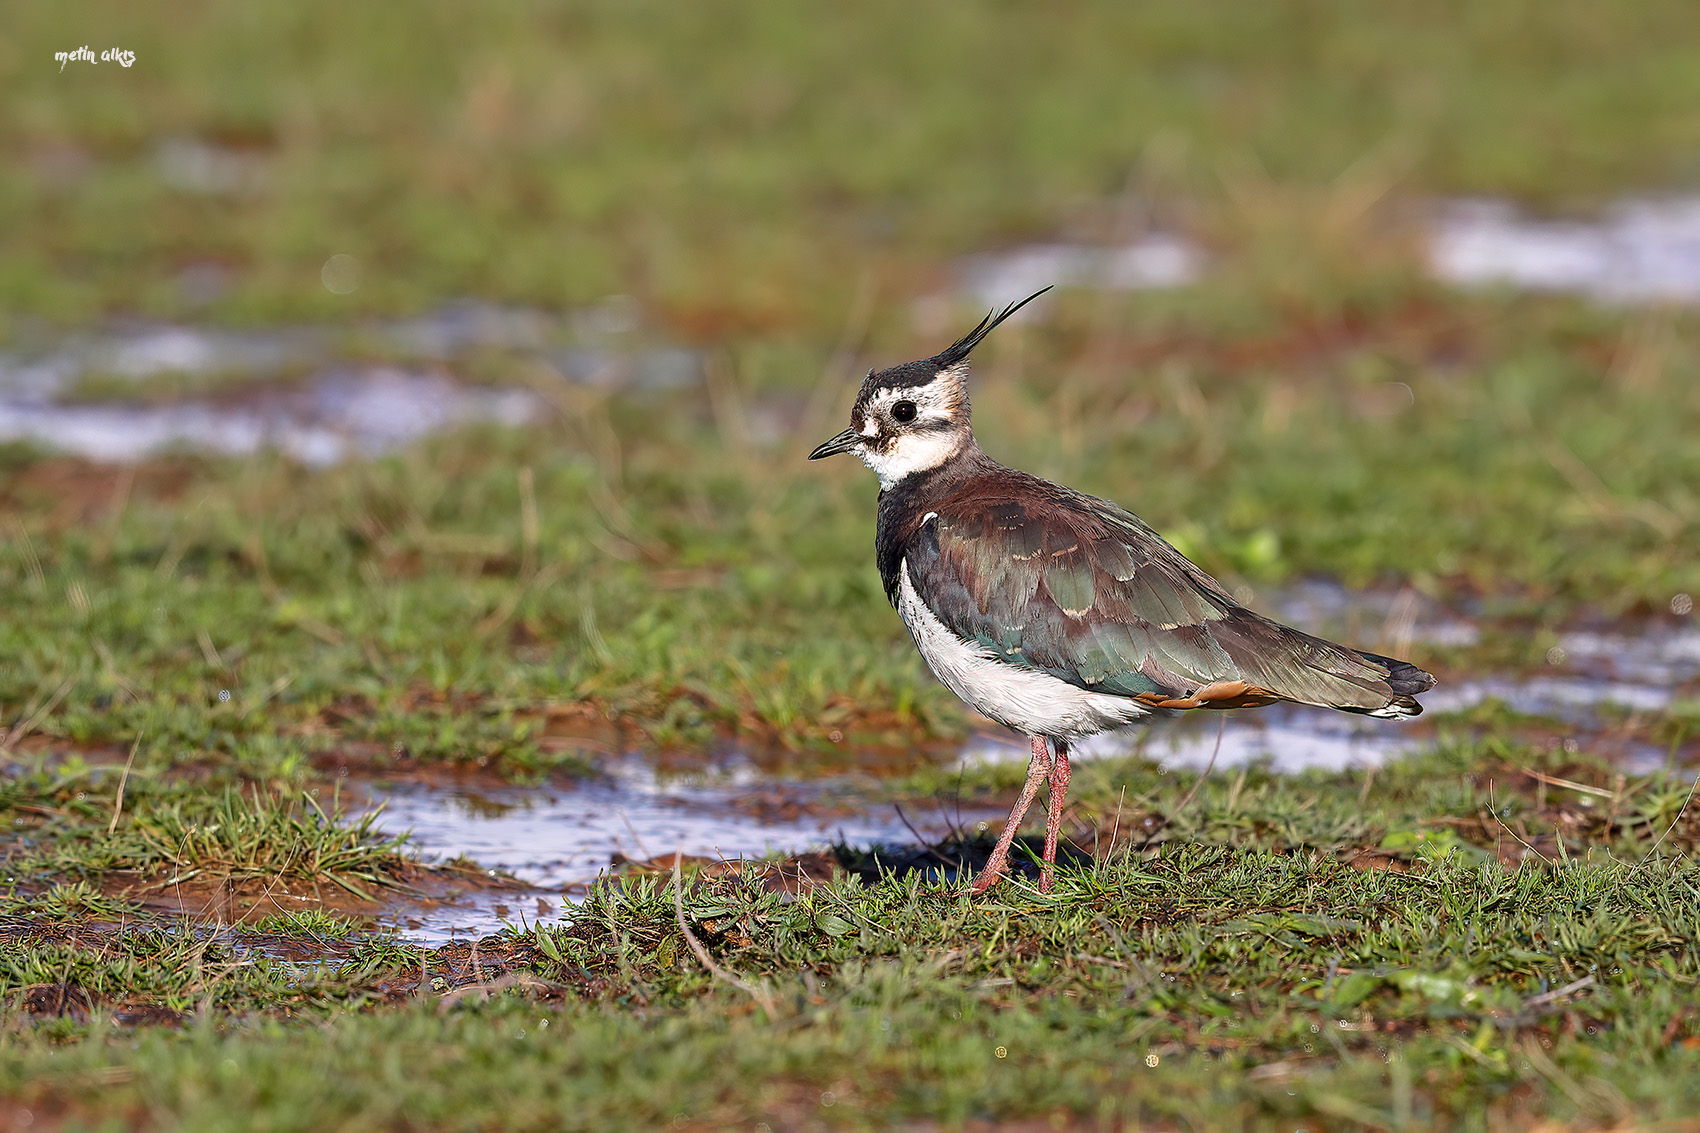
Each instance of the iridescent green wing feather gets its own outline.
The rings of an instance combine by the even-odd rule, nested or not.
[[[927,606],[959,637],[984,646],[1009,663],[1049,673],[1078,687],[1182,707],[1263,703],[1282,699],[1365,712],[1390,710],[1399,715],[1421,711],[1408,696],[1429,686],[1433,679],[1403,663],[1339,646],[1279,625],[1238,605],[1217,583],[1133,515],[1106,502],[1012,473],[996,486],[980,482],[952,494],[918,530],[905,555],[912,583]]]

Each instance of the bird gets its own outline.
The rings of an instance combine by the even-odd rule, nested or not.
[[[972,429],[967,381],[969,354],[1000,324],[1050,287],[987,315],[969,332],[932,357],[867,372],[851,410],[850,426],[811,450],[809,460],[853,453],[879,480],[875,549],[884,591],[935,676],[972,709],[1030,740],[1027,777],[990,856],[970,886],[982,894],[1007,874],[1011,842],[1043,783],[1049,794],[1039,888],[1049,893],[1070,772],[1069,751],[1084,738],[1186,710],[1242,708],[1289,702],[1384,718],[1409,718],[1422,712],[1417,696],[1435,686],[1434,676],[1407,662],[1317,638],[1254,612],[1128,509],[996,462],[979,447]]]

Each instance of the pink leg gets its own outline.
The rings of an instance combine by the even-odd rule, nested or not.
[[[1032,754],[1025,784],[1019,797],[1011,811],[1005,827],[984,869],[972,886],[972,892],[980,894],[985,892],[1005,874],[1009,849],[1028,808],[1036,795],[1040,784],[1046,777],[1050,766],[1050,759],[1043,737],[1034,737],[1031,741]]]
[[[1046,833],[1041,870],[1040,892],[1050,892],[1052,887],[1052,875],[1066,795],[1071,776],[1067,745],[1060,741],[1055,741],[1055,758],[1049,774],[1049,794]]]

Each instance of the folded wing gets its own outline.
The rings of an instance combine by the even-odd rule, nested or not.
[[[1422,709],[1413,696],[1433,686],[1432,676],[1404,662],[1341,646],[1281,625],[1238,605],[1222,587],[1133,515],[1107,502],[1024,477],[998,489],[956,497],[923,523],[906,556],[913,586],[942,622],[962,639],[977,642],[1010,663],[1038,669],[1084,689],[1131,697],[1160,708],[1239,707],[1284,700],[1382,716],[1416,716]]]

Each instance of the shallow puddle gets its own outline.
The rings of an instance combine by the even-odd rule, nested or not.
[[[1441,282],[1467,287],[1503,285],[1526,290],[1578,294],[1610,303],[1700,302],[1700,197],[1627,199],[1610,206],[1598,220],[1547,220],[1528,217],[1511,202],[1487,199],[1441,201],[1426,228],[1428,271]],[[965,258],[956,265],[957,294],[982,307],[995,307],[1024,297],[1048,285],[1115,291],[1186,286],[1203,277],[1208,257],[1199,245],[1175,234],[1153,233],[1121,246],[1038,242]]]
[[[979,306],[996,307],[1025,297],[1049,286],[1119,291],[1173,288],[1194,282],[1201,277],[1206,260],[1200,247],[1173,234],[1153,233],[1119,246],[1054,243],[1026,245],[1004,251],[968,257],[957,265],[958,291]],[[1027,318],[1037,313],[1030,307]]]
[[[541,364],[538,371],[578,384],[639,389],[675,388],[696,382],[701,360],[691,351],[642,345],[633,338],[638,323],[627,302],[606,304],[567,318],[479,303],[451,304],[419,318],[332,328],[290,328],[239,332],[179,326],[133,326],[0,353],[0,441],[35,441],[91,460],[131,462],[171,449],[193,449],[237,456],[272,448],[306,464],[321,465],[394,450],[434,433],[476,422],[522,425],[544,413],[546,401],[535,389],[481,386],[456,380],[445,365],[479,350],[531,356]],[[146,397],[144,383],[164,377],[182,379],[197,392],[174,397]],[[386,361],[364,363],[351,360],[375,355]]]
[[[1598,221],[1542,220],[1527,217],[1506,201],[1460,201],[1443,207],[1432,227],[1429,245],[1430,270],[1443,282],[1472,286],[1499,284],[1530,290],[1575,293],[1614,303],[1693,302],[1700,300],[1700,197],[1662,200],[1626,200],[1611,206]]]
[[[34,439],[91,460],[126,463],[172,449],[195,449],[236,456],[271,448],[309,465],[328,465],[356,455],[370,456],[396,449],[450,427],[483,421],[519,426],[539,415],[543,401],[529,390],[464,387],[441,375],[383,367],[326,374],[304,384],[264,389],[230,405],[196,400],[158,404],[0,403],[0,441]]]
[[[508,872],[534,889],[491,891],[429,909],[404,909],[388,922],[411,938],[435,942],[497,932],[505,925],[551,918],[561,900],[573,900],[620,855],[636,861],[684,855],[734,860],[828,849],[833,845],[914,845],[918,836],[935,842],[948,836],[953,825],[983,821],[990,813],[904,809],[911,827],[889,806],[866,809],[837,800],[833,782],[772,782],[746,772],[709,782],[662,782],[640,761],[618,763],[604,778],[566,787],[445,789],[415,784],[368,788],[367,807],[382,807],[377,825],[387,833],[411,832],[415,846],[436,862],[467,856],[488,868]]]

